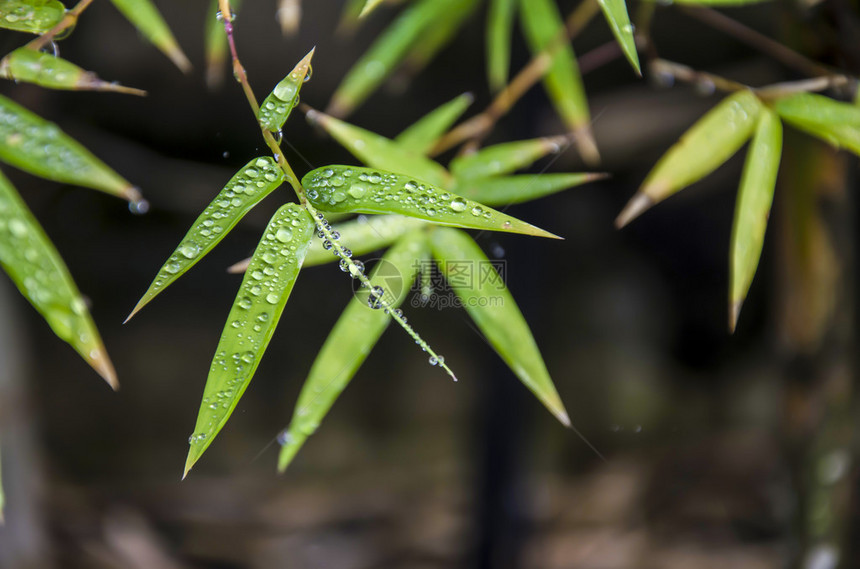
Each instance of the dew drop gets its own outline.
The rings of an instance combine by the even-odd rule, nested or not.
[[[453,211],[458,213],[465,211],[467,205],[465,201],[461,199],[456,198],[450,202],[450,207]]]
[[[278,294],[271,293],[266,296],[266,301],[270,304],[275,304],[278,302],[279,298]]]
[[[292,230],[283,226],[282,228],[278,229],[275,235],[276,239],[282,243],[288,243],[292,238]]]

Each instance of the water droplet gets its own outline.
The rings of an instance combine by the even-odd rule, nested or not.
[[[358,260],[353,260],[352,265],[349,269],[350,275],[354,278],[359,278],[364,272],[364,265],[362,261]]]
[[[276,239],[282,243],[288,243],[292,238],[292,230],[285,227],[283,227],[278,229],[275,235]]]
[[[192,241],[188,241],[179,247],[179,253],[183,256],[188,259],[194,259],[199,254],[200,250],[200,246],[196,243]]]
[[[252,306],[252,302],[250,298],[246,297],[244,297],[237,302],[238,306],[244,309],[248,309]]]
[[[174,261],[175,262],[169,262],[169,263],[165,265],[165,271],[171,274],[175,274],[178,273],[181,268],[181,267],[179,263]]]
[[[331,242],[332,241],[326,240],[323,241],[322,244],[323,249],[328,250],[332,249],[333,246]]]
[[[271,304],[275,304],[278,302],[279,298],[278,294],[271,293],[266,296],[266,301]]]
[[[480,216],[483,212],[482,208],[478,206],[474,206],[471,210],[471,214],[474,216]]]
[[[131,213],[137,215],[142,215],[148,212],[150,208],[150,205],[148,201],[144,199],[139,199],[128,203],[128,208]]]
[[[450,202],[450,208],[455,212],[462,212],[466,210],[467,205],[465,201],[456,197],[455,199]]]
[[[290,433],[286,430],[279,432],[277,436],[277,441],[280,446],[285,446],[292,443],[292,437]]]
[[[368,304],[371,308],[375,309],[379,309],[383,306],[382,302],[382,298],[384,294],[384,289],[380,286],[372,286],[368,298]]]

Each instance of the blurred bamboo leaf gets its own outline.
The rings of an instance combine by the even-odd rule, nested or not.
[[[446,228],[437,228],[431,234],[431,243],[433,254],[450,287],[454,290],[471,317],[488,341],[520,380],[528,387],[559,421],[569,427],[570,421],[551,379],[527,323],[502,279],[478,245],[464,232]],[[472,271],[481,273],[470,279],[457,278],[457,268],[465,262],[471,263]],[[485,299],[494,299],[490,304]]]
[[[306,210],[296,204],[288,203],[280,208],[272,218],[253,256],[228,317],[209,372],[194,432],[189,439],[190,447],[184,471],[183,478],[207,449],[228,419],[251,380],[273,334],[300,271],[303,260],[314,234],[314,222]],[[302,323],[294,323],[292,329],[298,329]]]
[[[81,145],[64,133],[54,124],[25,109],[6,97],[0,96],[0,160],[10,165],[34,175],[48,179],[95,189],[135,202],[142,198],[137,189],[93,155]]]
[[[218,244],[243,217],[252,208],[283,183],[285,175],[271,157],[260,157],[253,159],[237,172],[194,222],[174,252],[163,265],[148,289],[144,294],[126,320],[127,321],[163,290],[184,274]]]
[[[36,34],[42,34],[48,31],[58,24],[66,12],[65,6],[58,0],[3,0],[0,4],[0,28]]]
[[[0,264],[24,296],[43,317],[59,338],[70,344],[92,368],[104,378],[112,388],[117,389],[118,385],[116,374],[84,300],[56,249],[15,189],[4,175],[0,172]]]
[[[416,154],[425,155],[429,152],[443,134],[447,131],[475,99],[471,93],[464,93],[431,111],[400,133],[394,140],[403,150]]]
[[[630,21],[625,0],[597,0],[600,6],[606,19],[624,54],[638,75],[642,75],[635,42],[633,26]]]
[[[490,178],[471,179],[460,182],[454,187],[455,191],[462,196],[490,206],[514,204],[532,200],[559,192],[566,189],[593,181],[606,178],[606,174],[600,173],[546,173],[544,174],[527,174]]]
[[[147,40],[168,56],[179,69],[185,73],[191,71],[191,64],[175,39],[171,31],[158,10],[151,0],[110,0],[115,6],[138,30]]]
[[[0,77],[17,81],[33,83],[46,88],[55,89],[109,91],[137,95],[141,96],[146,94],[144,91],[101,80],[93,73],[87,71],[68,61],[51,54],[22,47],[15,50],[0,60]]]
[[[502,143],[486,147],[474,153],[456,157],[450,163],[451,172],[459,181],[500,175],[509,173],[528,166],[537,160],[551,153],[557,153],[568,140],[565,136],[557,136]]]
[[[204,47],[206,62],[206,80],[208,87],[213,89],[223,82],[224,70],[228,57],[228,45],[227,38],[223,23],[218,17],[219,9],[219,0],[211,0],[206,17]],[[241,7],[241,0],[230,0],[231,8],[235,15]]]
[[[749,4],[760,3],[771,1],[772,0],[672,0],[676,3],[682,5],[698,5],[716,7],[728,7],[741,6]],[[661,0],[645,0],[648,1],[656,2],[659,4]]]
[[[517,0],[490,0],[486,32],[487,69],[489,85],[492,91],[500,91],[506,84],[509,76],[511,39]]]
[[[289,74],[275,86],[273,90],[266,98],[260,107],[259,121],[261,126],[274,133],[280,132],[292,110],[298,103],[300,90],[304,82],[308,81],[311,76],[311,60],[314,54],[315,48],[304,56]]]
[[[451,6],[449,10],[441,14],[433,24],[421,35],[421,40],[414,45],[404,59],[404,71],[409,76],[414,76],[426,67],[439,51],[449,44],[452,39],[479,4],[481,0],[461,0]]]
[[[430,221],[436,224],[468,228],[518,233],[553,238],[558,237],[541,229],[476,202],[420,182],[411,177],[373,169],[336,165],[330,165],[309,172],[302,180],[308,200],[317,208],[323,211],[380,214],[396,213]]]
[[[284,472],[308,436],[313,434],[337,398],[343,391],[387,327],[391,319],[385,312],[370,308],[365,300],[354,296],[341,315],[319,352],[300,393],[290,424],[283,438],[277,470]],[[422,260],[429,258],[429,248],[424,232],[415,231],[402,238],[386,252],[369,277],[373,286],[382,286],[396,296],[390,300],[394,309],[400,306],[407,295]],[[391,279],[397,279],[400,288],[395,290],[391,287]]]
[[[295,35],[298,31],[300,26],[302,13],[301,0],[279,0],[278,5],[277,16],[283,35]]]
[[[358,14],[358,18],[362,18],[368,15],[378,6],[383,3],[383,0],[364,0],[364,4]]]
[[[751,136],[763,105],[752,92],[745,90],[730,95],[696,122],[662,157],[648,175],[640,188],[616,219],[616,225],[621,228],[650,207],[709,174],[732,156]]]
[[[794,126],[838,148],[843,147],[860,156],[860,107],[850,104],[836,101],[828,97],[811,93],[800,93],[775,101],[773,107],[782,119]]]
[[[759,262],[774,192],[782,148],[782,127],[778,117],[771,109],[763,108],[748,151],[737,199],[731,241],[729,313],[729,329],[734,332],[742,304],[746,297]]]
[[[2,461],[0,461],[0,525],[3,525],[5,522],[5,513],[4,515],[5,507],[5,495],[2,478]],[[2,455],[2,445],[0,445],[0,455]]]

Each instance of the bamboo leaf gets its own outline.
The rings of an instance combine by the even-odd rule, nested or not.
[[[440,50],[447,46],[467,19],[477,7],[480,0],[462,0],[452,5],[450,9],[439,15],[433,25],[424,32],[419,40],[409,51],[404,60],[403,68],[407,75],[413,76],[417,74],[429,64]]]
[[[742,304],[746,297],[759,262],[774,192],[782,148],[782,127],[778,116],[766,107],[761,113],[748,152],[738,193],[731,239],[730,278],[730,310],[729,329],[734,331]]]
[[[641,76],[641,69],[635,42],[633,26],[631,25],[625,0],[597,0],[600,6],[606,19],[624,54],[638,75]]]
[[[489,178],[472,179],[458,183],[454,190],[462,196],[490,206],[514,204],[532,200],[592,181],[605,178],[606,174],[598,173],[547,173],[543,174],[527,174]]]
[[[311,61],[315,48],[308,52],[305,56],[283,80],[277,84],[261,105],[260,110],[259,121],[262,126],[272,132],[276,133],[280,131],[299,99],[299,93],[303,83],[309,80],[311,76]]]
[[[228,59],[228,45],[227,38],[223,23],[218,17],[219,9],[219,0],[211,0],[206,17],[204,47],[206,62],[206,81],[209,88],[213,89],[223,82],[225,64]],[[241,0],[230,0],[231,8],[235,16],[241,6]]]
[[[382,4],[383,0],[365,0],[363,5],[358,15],[358,18],[363,18],[370,14],[375,8]]]
[[[88,151],[81,145],[60,130],[56,125],[21,107],[6,97],[0,96],[0,161],[37,176],[57,181],[95,189],[135,202],[141,199],[138,190]]]
[[[301,21],[302,8],[301,4],[301,0],[279,0],[277,12],[277,16],[281,29],[283,35],[294,35],[298,33]]]
[[[474,100],[472,93],[464,93],[430,112],[400,133],[394,140],[403,150],[416,154],[425,155],[429,152],[439,139],[454,123]]]
[[[847,103],[839,102],[825,96],[809,93],[800,93],[776,101],[772,106],[783,120],[804,131],[827,142],[837,148],[843,147],[860,156],[860,107]]]
[[[510,64],[510,56],[511,40],[516,4],[516,0],[490,0],[486,33],[487,67],[488,79],[491,90],[495,92],[500,90],[504,87],[508,80]]]
[[[715,7],[730,7],[741,6],[749,4],[762,3],[771,0],[674,0],[676,4],[685,5],[699,5]],[[655,1],[659,2],[661,0],[645,0],[648,1]]]
[[[459,181],[507,174],[528,166],[537,160],[551,153],[557,153],[568,140],[565,136],[556,136],[503,143],[486,147],[474,153],[456,157],[450,163],[451,172]]]
[[[315,110],[307,112],[307,117],[311,122],[319,125],[357,158],[369,166],[404,174],[408,174],[433,185],[444,186],[451,182],[450,176],[445,168],[428,157],[406,150],[396,142],[372,132],[350,124]]]
[[[696,122],[662,157],[648,175],[639,190],[616,219],[616,225],[621,228],[650,207],[709,174],[736,153],[752,134],[763,105],[753,93],[745,90],[730,95]]]
[[[314,222],[308,212],[296,204],[290,203],[281,207],[272,218],[253,256],[228,317],[209,372],[194,432],[189,439],[190,446],[183,478],[207,449],[228,419],[251,380],[273,334],[300,271],[305,254],[314,235]]]
[[[323,211],[381,214],[395,213],[429,221],[441,225],[517,233],[546,237],[557,237],[550,233],[473,201],[415,180],[411,177],[372,169],[347,166],[333,165],[312,170],[301,180],[308,199],[317,208]]]
[[[177,42],[167,24],[158,10],[151,0],[111,0],[114,5],[138,30],[147,40],[168,56],[179,69],[186,73],[191,70],[191,64]]]
[[[286,469],[303,443],[317,428],[337,398],[343,391],[389,324],[391,318],[382,311],[370,308],[365,299],[353,297],[334,326],[314,362],[300,393],[289,427],[281,440],[283,445],[279,456],[278,469],[281,473]],[[373,286],[382,286],[394,296],[391,300],[393,307],[399,307],[407,295],[422,260],[430,257],[425,233],[418,231],[409,234],[398,241],[377,264],[369,277]],[[397,282],[397,287],[392,286],[393,281]]]
[[[127,321],[163,290],[184,274],[218,244],[243,217],[249,211],[275,189],[281,185],[285,175],[271,157],[260,157],[253,159],[237,172],[194,222],[180,243],[161,268],[153,281],[126,320]]]
[[[0,4],[0,28],[35,34],[42,34],[48,31],[58,24],[66,12],[65,6],[58,0],[3,0]]]
[[[61,257],[37,221],[6,177],[0,172],[0,264],[24,296],[43,317],[59,338],[71,345],[91,367],[105,379],[112,388],[118,388],[116,374],[86,305]]]
[[[5,517],[4,513],[5,505],[5,496],[2,479],[2,462],[0,462],[0,525],[3,525],[5,522]],[[0,450],[2,450],[1,446]]]
[[[15,50],[0,60],[0,77],[13,80],[32,83],[51,89],[108,91],[145,96],[144,91],[101,80],[93,73],[87,71],[68,61],[50,54],[22,47]]]
[[[528,387],[559,421],[568,426],[570,421],[551,379],[528,325],[502,279],[478,245],[464,232],[446,228],[438,228],[431,233],[431,247],[441,271],[471,317],[488,341],[520,380]],[[471,270],[465,278],[462,269],[464,265]]]

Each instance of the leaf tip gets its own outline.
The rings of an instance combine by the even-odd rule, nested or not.
[[[565,427],[570,428],[572,425],[568,414],[564,408],[560,408],[553,411],[553,414]]]
[[[574,141],[581,156],[584,162],[590,166],[598,165],[601,160],[598,148],[592,131],[589,125],[587,125],[578,129],[573,133]]]
[[[180,47],[178,45],[170,47],[166,52],[167,55],[182,73],[187,74],[192,70],[192,64]]]
[[[251,257],[242,260],[235,263],[227,268],[227,273],[232,274],[241,274],[245,272],[251,261]]]
[[[120,387],[115,369],[103,346],[100,346],[92,349],[88,355],[87,360],[89,364],[108,384],[114,391],[118,391]]]
[[[736,328],[743,302],[743,300],[736,300],[730,303],[729,318],[728,326],[730,334],[734,334]]]
[[[641,214],[655,204],[653,199],[640,191],[640,192],[633,196],[615,220],[615,224],[616,228],[620,229],[624,227]]]

